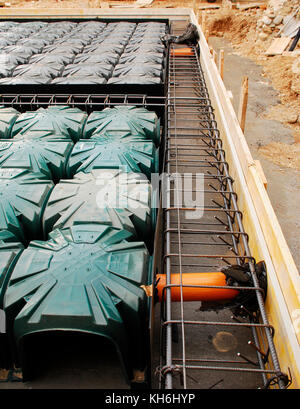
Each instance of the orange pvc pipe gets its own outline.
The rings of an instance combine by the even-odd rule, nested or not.
[[[230,300],[235,298],[239,294],[239,290],[235,290],[230,287],[223,289],[195,287],[182,287],[183,297],[183,301],[207,301]],[[214,272],[210,273],[182,273],[182,286],[195,286],[199,285],[212,286],[227,286],[226,277],[222,272]],[[171,287],[171,291],[172,301],[181,301],[181,295],[180,282],[181,284],[180,273],[175,274],[171,274],[171,284],[177,286]],[[162,301],[163,294],[166,295],[166,290],[162,291],[166,285],[166,274],[158,274],[156,277],[158,296],[160,301]]]
[[[193,50],[189,47],[187,47],[185,48],[172,49],[171,52],[171,56],[175,56],[173,57],[180,56],[192,56],[194,55]]]

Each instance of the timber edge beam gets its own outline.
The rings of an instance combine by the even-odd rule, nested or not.
[[[190,15],[190,9],[186,8],[167,9],[161,8],[151,8],[151,10],[135,8],[134,7],[126,9],[120,7],[120,8],[109,9],[97,8],[64,8],[56,9],[46,8],[42,9],[34,8],[30,9],[14,8],[8,8],[0,9],[0,19],[41,19],[45,18],[49,19],[66,18],[86,19],[91,18],[103,18],[116,19],[120,20],[125,18],[130,19],[140,18],[147,19],[164,19],[168,18],[172,20],[176,20],[189,19]]]

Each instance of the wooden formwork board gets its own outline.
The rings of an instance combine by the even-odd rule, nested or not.
[[[272,43],[265,53],[266,55],[270,56],[277,55],[281,55],[286,49],[291,41],[291,38],[289,37],[282,37],[274,39]]]
[[[261,172],[257,164],[253,159],[233,108],[232,104],[214,61],[210,56],[210,51],[204,35],[193,11],[191,11],[191,22],[197,25],[200,34],[201,60],[211,100],[215,110],[215,114],[229,165],[231,174],[235,181],[234,186],[235,190],[238,195],[238,205],[243,214],[243,223],[246,231],[249,235],[249,244],[252,254],[257,261],[265,260],[268,273],[268,293],[266,301],[266,311],[269,321],[275,328],[275,336],[274,341],[277,351],[282,371],[286,372],[290,369],[293,381],[291,388],[300,388],[300,276],[287,244],[265,188]]]
[[[114,8],[113,10],[100,8],[70,8],[46,9],[32,8],[28,9],[16,8],[6,8],[0,9],[0,19],[12,19],[16,18],[29,19],[41,19],[45,18],[50,19],[64,18],[85,19],[89,18],[128,19],[164,19],[181,20],[184,18],[189,18],[190,9],[184,8],[164,9],[152,8],[148,10],[133,7],[126,8]]]

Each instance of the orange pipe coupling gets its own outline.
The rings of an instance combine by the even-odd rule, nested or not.
[[[193,50],[189,47],[187,47],[185,48],[172,49],[171,52],[171,56],[175,56],[173,57],[180,56],[192,56],[194,55]]]
[[[217,272],[213,272],[209,273],[182,273],[182,286],[183,301],[208,301],[231,300],[235,298],[239,294],[239,290],[234,290],[233,287],[224,288],[194,287],[195,286],[220,286],[225,287],[227,286],[225,273]],[[172,301],[181,301],[181,290],[180,286],[181,282],[181,275],[177,273],[175,274],[171,274],[171,285],[175,285],[171,289],[171,293]],[[159,300],[162,301],[163,293],[165,299],[166,293],[166,289],[164,290],[166,286],[166,274],[158,274],[156,277],[157,286],[156,286],[158,294]]]

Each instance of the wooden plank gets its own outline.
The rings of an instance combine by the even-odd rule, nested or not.
[[[283,34],[285,36],[293,38],[297,33],[300,26],[300,21],[294,17],[293,17],[286,23],[284,23]]]
[[[217,53],[213,48],[213,58],[216,65],[217,65],[218,61],[218,57]]]
[[[279,38],[275,38],[270,46],[265,53],[265,55],[270,56],[277,55],[281,55],[283,52],[288,46],[291,40],[291,38],[289,37],[281,37]]]
[[[149,11],[145,9],[137,8],[124,9],[120,8],[116,10],[97,8],[23,8],[0,8],[0,19],[22,18],[39,19],[43,18],[56,19],[57,17],[64,18],[80,18],[85,19],[91,17],[125,18],[142,18],[150,20],[154,18],[165,19],[169,18],[172,20],[181,20],[189,18],[190,9],[184,8],[176,8],[172,9],[164,8],[152,8]]]
[[[145,7],[152,4],[154,0],[138,0],[133,3],[132,7]]]
[[[264,9],[266,8],[266,4],[264,3],[258,2],[260,3],[251,3],[243,5],[238,4],[237,7],[240,11],[244,11],[249,9],[256,8]]]
[[[240,95],[239,105],[238,112],[238,118],[242,132],[244,132],[246,119],[246,115],[248,99],[248,77],[244,76],[242,83]]]
[[[260,161],[258,160],[254,160],[254,162],[256,166],[256,168],[260,177],[265,188],[266,190],[267,188],[267,180],[265,175]]]
[[[283,25],[282,27],[277,34],[277,37],[279,37],[284,30],[287,29],[292,22],[293,18],[297,15],[300,8],[299,6],[294,12],[284,17],[283,21]]]
[[[201,4],[198,8],[198,10],[206,10],[215,9],[219,9],[221,6],[217,4],[215,5],[202,5],[201,7]]]

